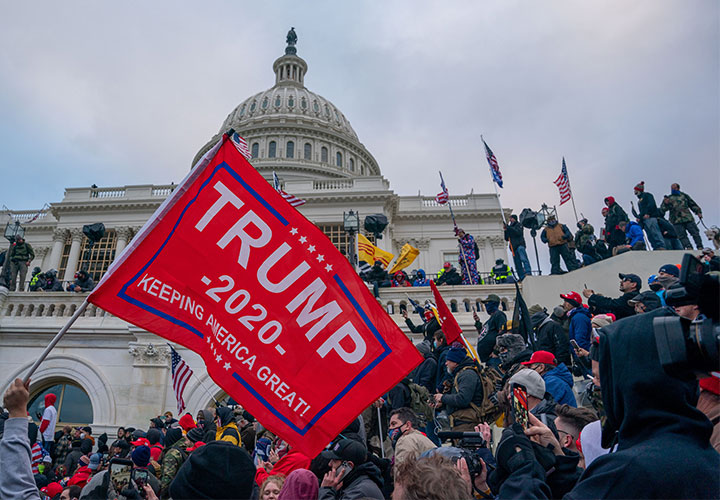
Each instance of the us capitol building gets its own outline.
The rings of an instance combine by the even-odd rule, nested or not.
[[[226,118],[215,137],[199,150],[193,164],[231,127],[245,139],[252,154],[251,164],[270,182],[274,170],[281,179],[285,191],[307,201],[297,209],[322,230],[338,249],[348,250],[350,239],[343,226],[343,214],[352,210],[363,220],[366,215],[384,214],[390,222],[376,245],[396,255],[406,242],[421,250],[412,266],[435,274],[444,261],[457,262],[458,251],[447,207],[438,205],[433,196],[401,196],[394,193],[371,152],[362,144],[347,118],[333,103],[304,86],[309,64],[297,54],[295,32],[289,31],[285,53],[272,63],[275,85],[242,101]],[[164,340],[90,305],[37,371],[31,385],[32,415],[48,390],[58,395],[59,424],[91,423],[94,434],[113,431],[119,425],[147,426],[149,418],[176,407],[170,376],[168,348]],[[64,198],[32,220],[39,210],[0,212],[2,223],[20,221],[37,256],[29,268],[56,269],[61,280],[72,281],[77,270],[87,269],[96,281],[171,192],[175,185],[138,185],[99,187],[66,188]],[[64,292],[11,292],[0,286],[0,384],[3,391],[15,377],[22,377],[50,340],[84,300],[84,294]],[[489,271],[497,258],[507,259],[499,203],[495,194],[471,194],[449,197],[459,225],[475,237],[479,247],[478,271]],[[474,336],[471,308],[490,293],[498,293],[511,309],[515,291],[512,285],[448,287],[444,293],[471,340]],[[184,393],[188,410],[194,414],[211,402],[211,396],[224,397],[224,392],[207,377],[202,360],[189,350],[178,350],[195,372]],[[419,301],[430,298],[430,288],[383,289],[379,301],[406,332],[400,311],[410,296]],[[90,249],[81,227],[98,222],[106,224],[106,235]]]

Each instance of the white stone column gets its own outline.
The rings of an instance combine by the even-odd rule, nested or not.
[[[127,245],[130,240],[132,236],[132,229],[129,227],[118,227],[116,229],[117,241],[115,255],[115,260],[117,258]]]
[[[43,266],[44,262],[50,248],[42,245],[41,247],[35,247],[33,248],[35,255],[35,259],[31,262],[30,267],[30,272],[35,266],[40,267],[43,271],[47,269]]]
[[[79,260],[83,235],[81,228],[72,228],[70,232],[72,240],[66,270],[62,281],[70,281],[74,280],[74,275],[77,269]]]
[[[48,265],[48,269],[58,269],[60,264],[63,249],[66,239],[67,233],[67,229],[56,228],[53,233],[53,242],[49,260]]]

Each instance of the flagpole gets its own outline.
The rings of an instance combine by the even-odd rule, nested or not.
[[[461,257],[465,266],[466,270],[467,277],[470,284],[477,284],[472,282],[472,278],[467,260],[464,256],[463,250],[462,243],[458,236],[459,254],[459,261]],[[451,216],[456,234],[457,237],[457,230],[458,228],[452,207],[450,198],[448,193],[448,199],[447,204],[450,211]],[[444,182],[444,180],[441,172],[439,171],[440,176],[442,185],[446,191],[447,189]]]
[[[500,196],[497,188],[497,184],[494,179],[493,173],[491,168],[489,162],[488,163],[489,171],[491,175],[491,183],[493,184],[496,195],[500,209],[501,216],[504,224],[508,224],[505,217],[503,208],[500,200]],[[484,149],[486,147],[486,143],[485,143],[483,135],[481,133],[481,139],[483,142]],[[487,156],[487,150],[486,153]]]
[[[202,382],[202,380],[196,375],[194,371],[191,371],[191,375],[197,380],[199,384],[203,389],[211,398],[215,403],[217,408],[221,405],[220,404],[212,394],[205,386]],[[174,348],[170,343],[166,344],[173,350],[175,349]]]

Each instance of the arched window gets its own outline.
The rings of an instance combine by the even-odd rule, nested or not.
[[[337,152],[336,155],[336,165],[337,167],[341,167],[343,166],[342,159],[342,154],[339,152]]]
[[[294,142],[289,140],[286,144],[286,157],[289,158],[294,158]]]
[[[277,145],[275,141],[271,141],[269,144],[268,153],[268,157],[273,158],[277,157],[276,156]]]
[[[257,143],[253,143],[251,147],[251,152],[252,158],[258,158],[259,156],[259,143],[255,142]]]
[[[349,161],[349,165],[350,171],[354,172],[355,170],[354,158],[353,160],[352,157]]]
[[[266,109],[268,106],[268,99],[269,98],[265,97],[262,103],[262,109]]]
[[[57,410],[57,424],[89,424],[93,423],[93,409],[90,399],[84,390],[78,386],[68,381],[60,381],[35,392],[31,398],[28,407],[28,411],[32,418],[39,420],[37,413],[43,414],[44,406],[44,396],[51,393],[56,395],[57,399],[54,406]]]
[[[328,150],[327,148],[323,146],[321,149],[321,162],[323,162],[327,163],[328,161]]]
[[[309,143],[305,143],[304,146],[304,159],[307,160],[311,160],[312,158],[312,145]]]

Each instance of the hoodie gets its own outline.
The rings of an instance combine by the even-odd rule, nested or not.
[[[427,279],[425,271],[422,269],[418,269],[417,274],[417,279],[413,282],[413,286],[429,286],[431,281]]]
[[[379,469],[372,462],[366,462],[354,468],[346,477],[342,482],[342,486],[340,490],[335,490],[334,488],[320,487],[318,500],[330,500],[335,499],[339,500],[364,499],[373,499],[382,500],[384,497],[381,490],[383,484],[383,480]]]
[[[431,351],[429,343],[422,342],[416,345],[417,349],[424,356],[424,361],[419,365],[409,374],[409,378],[415,383],[419,385],[427,388],[431,395],[435,392],[435,388],[437,368],[437,362]]]
[[[42,420],[40,426],[40,430],[44,441],[53,441],[57,417],[57,411],[53,404],[56,402],[56,395],[51,393],[45,395],[44,400],[45,404],[45,408],[42,416]]]
[[[238,446],[241,446],[241,437],[237,425],[233,419],[234,415],[232,410],[227,407],[221,407],[217,409],[217,416],[219,417],[221,426],[216,430],[216,440],[221,441],[226,441]]]
[[[590,349],[592,335],[591,314],[588,308],[580,306],[575,308],[568,312],[568,316],[570,319],[569,332],[568,337],[575,340],[581,348],[589,351]]]
[[[643,230],[640,225],[633,221],[631,221],[626,224],[625,231],[628,245],[632,246],[631,247],[640,242],[644,242]]]
[[[546,391],[550,393],[557,404],[567,404],[573,407],[577,407],[577,403],[573,391],[573,377],[567,367],[564,363],[559,363],[558,366],[542,375],[543,380],[545,381]]]
[[[586,469],[575,488],[568,494],[568,498],[717,498],[720,487],[720,456],[709,444],[713,424],[695,407],[698,400],[698,382],[694,377],[676,378],[666,374],[659,362],[652,322],[654,318],[675,315],[668,310],[658,309],[645,314],[633,316],[600,329],[599,358],[603,402],[607,418],[603,431],[603,445],[607,445],[617,438],[617,451],[597,458]]]

